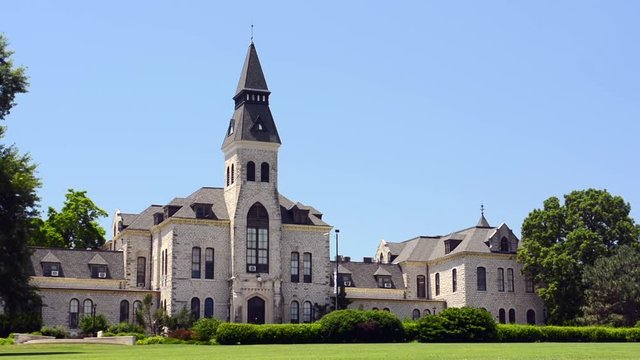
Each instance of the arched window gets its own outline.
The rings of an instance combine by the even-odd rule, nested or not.
[[[269,224],[269,219],[267,211],[260,203],[255,203],[250,209],[247,215],[247,231],[246,252],[247,272],[254,273],[258,272],[265,273],[269,273],[269,234],[268,230]]]
[[[204,310],[204,317],[208,318],[212,318],[214,314],[214,302],[212,298],[207,298],[205,299]]]
[[[478,267],[477,270],[477,290],[480,291],[486,291],[486,269],[483,267]]]
[[[382,309],[384,310],[382,311],[390,312],[390,309],[386,307]]]
[[[506,314],[505,310],[501,308],[500,310],[499,308],[499,323],[504,324],[506,323]]]
[[[530,325],[535,325],[536,322],[535,317],[535,311],[531,309],[530,308],[527,312],[526,317],[527,315],[527,323]]]
[[[199,279],[201,276],[201,248],[199,247],[193,247],[192,250],[192,273],[191,277]]]
[[[214,279],[214,249],[212,248],[206,248],[205,251],[205,279]]]
[[[500,251],[503,252],[508,252],[510,251],[509,246],[509,242],[507,238],[506,237],[502,237],[500,244]]]
[[[270,178],[269,171],[269,164],[265,162],[264,161],[261,165],[261,182],[269,182],[269,176]]]
[[[431,313],[432,312],[428,309],[426,309],[423,311],[423,315],[430,315]]]
[[[79,300],[75,299],[71,299],[69,306],[69,328],[74,329],[78,328],[79,316]]]
[[[514,309],[510,309],[508,313],[509,321],[509,323],[515,323],[516,321],[516,314]]]
[[[297,252],[292,252],[291,255],[291,282],[298,283],[299,281],[299,253]]]
[[[138,320],[142,320],[142,305],[141,301],[137,301],[137,300],[133,302],[133,307],[134,313],[133,317],[135,321],[136,324],[141,325],[142,325],[142,322]]]
[[[440,295],[440,277],[439,273],[436,273],[435,276],[435,292],[436,296]]]
[[[384,256],[381,252],[379,259],[379,262],[382,263],[384,263]]]
[[[376,307],[374,307],[373,306],[372,311],[378,311],[380,310]]]
[[[311,302],[307,301],[303,303],[303,322],[306,323],[310,323],[312,320],[312,307]]]
[[[497,280],[498,290],[499,292],[503,292],[505,291],[504,282],[504,269],[502,268],[498,268]]]
[[[290,322],[293,323],[299,323],[299,303],[296,301],[292,301],[290,305]]]
[[[456,292],[457,290],[457,269],[453,268],[455,269],[452,269],[452,292]]]
[[[417,297],[420,298],[425,298],[426,296],[426,285],[425,276],[421,275],[417,275]]]
[[[198,320],[200,317],[200,299],[196,297],[195,297],[191,299],[191,315],[193,320]]]
[[[138,257],[137,260],[137,274],[136,278],[137,286],[140,287],[144,287],[145,285],[146,279],[146,258],[144,257]]]
[[[235,180],[235,168],[233,163],[231,166],[231,184],[233,184]]]
[[[230,184],[230,169],[228,166],[226,169],[226,185],[229,186]]]
[[[83,316],[92,316],[92,312],[93,304],[92,300],[88,299],[85,299],[83,302]]]
[[[514,272],[512,268],[508,268],[507,271],[507,288],[508,292],[514,292]]]
[[[247,164],[247,181],[255,181],[255,164],[253,161],[249,161]]]
[[[120,322],[128,322],[129,320],[129,302],[126,300],[122,300],[120,304]]]
[[[420,310],[416,309],[414,309],[412,313],[412,319],[415,320],[419,319],[420,317]]]

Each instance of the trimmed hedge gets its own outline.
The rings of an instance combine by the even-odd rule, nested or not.
[[[200,341],[209,341],[214,338],[215,338],[218,326],[220,325],[221,321],[216,319],[210,318],[203,318],[196,321],[192,327],[193,334],[194,338]]]
[[[326,315],[318,322],[321,326],[323,339],[327,342],[334,343],[353,343],[400,342],[405,340],[405,332],[402,322],[392,313],[385,311],[377,311],[373,310],[369,311],[347,309],[343,310],[334,311]]]
[[[217,328],[216,339],[219,344],[227,345],[246,344],[292,344],[311,343],[322,342],[321,329],[320,325],[316,323],[312,324],[282,324],[262,325],[231,323],[223,323]]]
[[[498,327],[497,340],[501,342],[640,342],[640,329],[636,328],[619,328],[595,326],[578,327],[560,326],[537,326],[508,324],[510,325],[500,324]]]
[[[403,324],[404,329],[405,333],[405,341],[409,342],[414,341],[416,340],[419,334],[419,330],[417,321],[407,321],[403,322]]]

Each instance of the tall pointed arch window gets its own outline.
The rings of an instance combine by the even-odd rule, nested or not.
[[[254,273],[258,272],[265,273],[269,273],[269,219],[267,211],[262,204],[256,202],[250,209],[247,215],[247,226],[246,257],[247,272]]]
[[[129,320],[129,302],[126,300],[122,300],[120,304],[120,318],[119,316],[120,322],[128,322]]]
[[[69,308],[69,328],[74,329],[78,328],[79,316],[79,300],[77,299],[73,299],[70,301]]]
[[[231,166],[231,184],[233,184],[235,180],[235,168],[233,163]]]
[[[269,182],[269,175],[270,167],[268,163],[264,162],[261,165],[261,182]]]
[[[299,323],[299,303],[295,300],[291,302],[290,307],[290,322],[293,323]]]
[[[500,251],[503,252],[509,252],[510,248],[508,239],[506,237],[502,237],[501,239],[500,246]]]
[[[255,164],[253,161],[249,161],[247,164],[247,181],[251,181],[254,182],[255,180]]]

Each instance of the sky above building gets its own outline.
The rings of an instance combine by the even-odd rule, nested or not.
[[[421,235],[445,234],[476,224],[483,202],[490,225],[509,224],[518,236],[525,216],[550,196],[561,196],[575,189],[603,188],[631,203],[633,218],[640,219],[640,202],[638,156],[640,152],[640,43],[639,1],[454,1],[440,2],[350,1],[292,2],[130,1],[2,1],[0,29],[10,41],[16,64],[28,67],[30,93],[17,96],[18,105],[6,120],[8,142],[31,154],[43,183],[40,193],[43,214],[49,206],[61,208],[67,188],[85,191],[105,211],[139,212],[152,204],[165,204],[175,197],[184,197],[203,186],[223,187],[224,169],[221,146],[233,108],[233,97],[254,24],[254,39],[271,94],[270,103],[282,142],[279,160],[279,189],[286,197],[315,207],[325,214],[324,220],[340,230],[340,252],[353,257],[372,256],[380,239],[395,242]],[[111,218],[101,221],[110,237]]]

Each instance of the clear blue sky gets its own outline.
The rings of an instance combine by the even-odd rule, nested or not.
[[[102,1],[2,1],[0,29],[10,40],[17,64],[27,65],[31,92],[17,97],[18,105],[7,119],[8,141],[31,153],[43,182],[41,193],[43,212],[48,206],[61,207],[67,187],[85,191],[106,211],[139,212],[151,204],[163,204],[178,196],[185,196],[202,186],[223,186],[223,158],[220,148],[233,107],[232,99],[249,41],[249,24],[255,23],[255,41],[271,93],[271,106],[282,140],[279,169],[280,191],[290,199],[312,205],[324,212],[326,221],[341,229],[341,252],[356,258],[373,255],[379,240],[402,241],[418,235],[444,234],[476,224],[481,201],[492,226],[505,222],[519,235],[523,219],[546,198],[589,187],[604,188],[632,203],[632,215],[640,220],[639,162],[640,146],[640,1],[445,1],[441,2],[351,1],[285,2],[245,1]],[[102,221],[107,229],[112,219]]]

